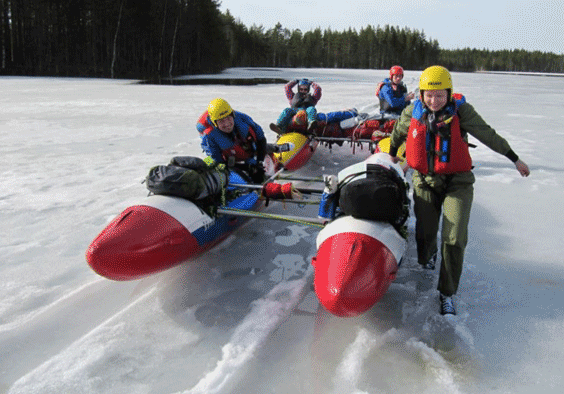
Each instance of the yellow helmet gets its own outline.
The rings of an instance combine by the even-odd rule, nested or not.
[[[217,121],[230,115],[234,112],[228,102],[221,98],[217,98],[212,100],[209,104],[207,109],[209,117],[213,124],[217,127]]]
[[[452,92],[452,81],[450,73],[445,67],[439,66],[431,66],[424,70],[420,77],[419,84],[419,88],[421,91],[426,90],[435,90],[450,89]]]

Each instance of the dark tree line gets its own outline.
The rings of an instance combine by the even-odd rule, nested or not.
[[[11,75],[114,77],[121,78],[162,78],[186,74],[218,72],[227,67],[306,67],[386,69],[395,63],[412,70],[422,69],[431,64],[442,64],[454,71],[474,71],[478,70],[564,72],[564,56],[551,53],[529,52],[523,50],[495,51],[470,49],[452,50],[441,50],[437,41],[427,39],[423,32],[388,25],[338,31],[316,29],[312,31],[288,30],[279,25],[267,30],[262,26],[246,27],[228,12],[224,14],[219,11],[220,0],[0,0],[0,74]]]
[[[263,40],[267,49],[264,65],[276,67],[304,67],[384,69],[393,64],[399,63],[405,68],[410,69],[417,68],[434,61],[438,60],[440,52],[438,41],[429,41],[422,32],[388,26],[375,28],[371,26],[363,28],[358,32],[350,27],[347,31],[338,32],[327,29],[323,31],[319,28],[308,32],[303,33],[299,30],[290,31],[277,24],[274,28],[262,33]],[[244,28],[231,19],[231,24]]]
[[[3,74],[32,75],[92,76],[135,78],[184,74],[188,73],[217,71],[229,64],[222,16],[218,9],[218,0],[0,0],[2,5],[0,48],[2,59],[1,69]]]
[[[512,50],[495,51],[481,50],[466,48],[467,49],[449,50],[442,50],[439,62],[446,67],[458,71],[496,71],[529,72],[561,73],[564,72],[564,55],[560,55],[538,51]]]

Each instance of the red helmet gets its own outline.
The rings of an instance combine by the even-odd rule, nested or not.
[[[392,79],[393,75],[399,75],[403,76],[404,75],[404,71],[402,67],[398,65],[394,65],[396,66],[392,66],[390,70],[390,79]]]

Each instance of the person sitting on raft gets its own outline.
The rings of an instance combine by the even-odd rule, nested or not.
[[[376,95],[380,101],[380,112],[384,114],[389,114],[400,115],[403,109],[410,104],[415,95],[414,92],[407,93],[407,88],[403,82],[404,72],[403,67],[396,65],[390,68],[390,77],[379,83],[379,84],[376,90]]]
[[[228,102],[221,98],[216,98],[210,102],[205,112],[199,117],[196,126],[201,138],[201,145],[204,152],[217,162],[226,164],[230,167],[237,167],[248,173],[254,183],[263,183],[265,172],[263,163],[267,150],[267,142],[262,128],[249,116],[241,112],[234,111]]]
[[[271,123],[270,128],[278,134],[283,134],[287,132],[287,127],[296,113],[300,110],[305,110],[307,114],[308,122],[307,130],[310,134],[317,126],[317,114],[316,105],[320,99],[322,94],[321,88],[317,83],[304,79],[298,80],[296,79],[285,84],[285,91],[286,97],[290,103],[290,107],[284,109],[280,115],[276,123]],[[294,93],[293,88],[298,84],[298,93]],[[309,92],[313,89],[312,93]]]

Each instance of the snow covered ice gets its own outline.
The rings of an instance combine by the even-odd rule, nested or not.
[[[564,382],[560,368],[564,358],[564,248],[562,243],[564,147],[564,78],[557,76],[452,73],[455,86],[531,168],[531,177],[521,178],[511,162],[480,144],[472,152],[476,182],[469,240],[455,318],[438,315],[437,272],[421,271],[416,264],[413,234],[414,218],[409,218],[410,244],[397,278],[380,303],[359,318],[341,319],[322,311],[311,289],[316,230],[282,222],[252,220],[200,259],[137,282],[114,282],[101,278],[88,268],[84,255],[87,246],[113,217],[148,194],[142,182],[149,169],[178,155],[202,156],[195,122],[212,98],[223,97],[236,109],[251,115],[263,128],[270,142],[276,137],[267,127],[287,104],[281,84],[246,86],[141,85],[124,80],[1,77],[0,160],[0,275],[0,393],[372,393],[559,393]],[[230,69],[220,77],[310,78],[320,83],[324,93],[317,110],[327,112],[373,103],[375,85],[387,75],[387,70],[277,69]],[[345,147],[319,148],[300,175],[332,174],[367,157],[369,151]],[[316,216],[316,208],[270,204],[268,212]],[[406,71],[406,83],[414,89],[420,72]]]

